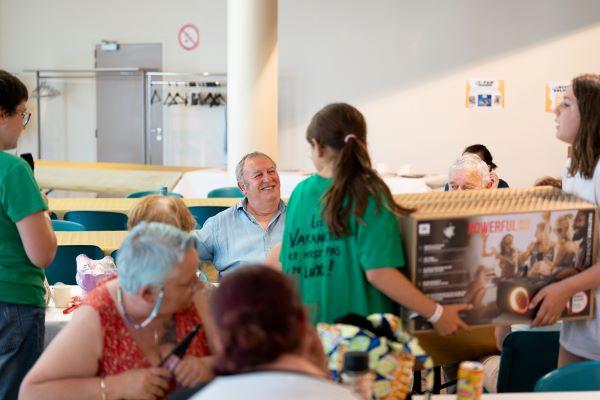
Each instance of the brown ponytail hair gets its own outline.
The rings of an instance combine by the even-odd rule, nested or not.
[[[580,123],[579,128],[572,146],[573,153],[571,163],[569,170],[569,174],[573,176],[578,172],[586,179],[592,179],[596,165],[600,156],[600,75],[594,74],[587,74],[576,77],[572,82],[572,89],[578,105],[580,116]]]
[[[378,206],[383,206],[398,216],[413,211],[396,204],[388,187],[372,167],[367,147],[366,136],[366,123],[362,114],[354,107],[345,103],[334,103],[328,105],[315,114],[307,128],[306,139],[312,146],[312,138],[316,141],[318,145],[328,147],[337,153],[333,173],[334,177],[333,184],[323,196],[325,203],[323,211],[323,217],[331,234],[337,237],[348,235],[350,231],[348,218],[352,213],[359,221],[365,210],[370,196],[374,197]]]

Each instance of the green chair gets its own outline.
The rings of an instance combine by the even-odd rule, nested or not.
[[[588,361],[561,367],[551,372],[540,378],[535,386],[535,392],[548,392],[587,391],[600,391],[600,361]]]
[[[70,285],[76,285],[75,275],[76,277],[76,257],[81,254],[85,254],[92,259],[100,259],[104,257],[104,253],[98,246],[90,245],[59,245],[53,263],[44,271],[50,285],[60,282]]]
[[[64,220],[79,223],[85,226],[86,230],[91,231],[112,231],[127,230],[127,225],[128,217],[124,214],[115,212],[99,211],[69,211],[64,216]]]
[[[210,198],[242,198],[245,196],[238,187],[223,187],[221,188],[217,188],[212,190],[208,192],[207,197]]]
[[[69,221],[59,220],[51,220],[51,224],[54,231],[84,231],[86,230],[85,226],[79,223]]]
[[[501,355],[497,388],[499,392],[531,392],[539,378],[556,368],[558,360],[559,340],[559,331],[516,331],[508,334],[504,340]]]
[[[196,225],[195,229],[201,229],[207,219],[217,214],[222,211],[227,209],[229,207],[221,206],[191,206],[193,207],[188,207],[190,212],[194,217],[196,221]]]
[[[126,196],[126,198],[139,198],[151,195],[159,195],[162,193],[158,190],[151,190],[147,191],[142,191],[131,193]],[[184,196],[178,193],[174,192],[167,192],[167,196],[171,196],[176,197],[183,198]]]

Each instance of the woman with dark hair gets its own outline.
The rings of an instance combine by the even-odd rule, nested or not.
[[[220,333],[218,350],[214,369],[218,377],[193,398],[200,400],[219,399],[308,399],[359,399],[350,390],[327,380],[326,358],[315,331],[310,325],[307,315],[295,291],[294,283],[279,272],[263,266],[249,266],[225,275],[213,299],[213,312],[216,324]]]
[[[563,176],[563,191],[577,195],[590,202],[600,205],[600,169],[598,163],[600,156],[600,74],[587,74],[575,78],[567,89],[562,103],[555,109],[556,137],[572,146],[572,156],[568,159]],[[533,325],[551,325],[559,318],[568,300],[576,293],[595,288],[595,302],[600,305],[600,264],[597,263],[582,272],[547,286],[540,290],[531,303],[531,309],[541,304]],[[563,321],[560,338],[559,366],[587,360],[600,360],[600,307],[595,307],[595,317],[589,320],[573,321]]]
[[[502,179],[498,178],[497,174],[493,171],[498,167],[493,161],[493,157],[487,147],[481,144],[475,144],[467,147],[463,151],[462,155],[468,154],[472,154],[476,155],[487,164],[490,174],[490,178],[492,182],[491,188],[509,188],[507,182]],[[446,184],[445,191],[449,191],[449,186],[450,185]]]
[[[352,312],[365,316],[374,313],[392,313],[395,309],[395,302],[415,311],[429,320],[441,334],[448,334],[468,327],[457,314],[471,307],[463,304],[440,306],[423,294],[398,270],[405,262],[397,217],[411,211],[396,204],[389,189],[372,167],[367,148],[365,117],[355,108],[345,103],[335,103],[325,107],[314,116],[307,129],[306,138],[312,148],[312,160],[318,172],[296,186],[288,203],[286,222],[279,259],[284,272],[297,279],[303,301],[309,308],[313,322],[332,322],[337,318]]]
[[[0,378],[0,399],[16,399],[20,384],[28,370],[33,366],[43,349],[44,338],[45,308],[44,269],[51,263],[55,255],[57,245],[55,236],[46,213],[47,205],[34,178],[32,170],[26,161],[5,152],[16,148],[17,142],[29,120],[31,114],[26,109],[28,94],[26,87],[14,76],[0,69]]]

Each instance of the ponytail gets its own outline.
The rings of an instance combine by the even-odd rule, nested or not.
[[[329,147],[338,151],[333,171],[334,177],[332,185],[323,196],[325,204],[323,211],[323,218],[331,234],[336,237],[341,237],[350,234],[349,217],[352,213],[359,222],[369,202],[369,197],[373,197],[379,207],[384,207],[399,217],[412,211],[397,204],[394,200],[390,190],[372,167],[366,143],[366,123],[363,116],[356,108],[344,103],[335,103],[327,106],[315,115],[307,130],[307,138],[310,142],[312,138],[320,145]]]

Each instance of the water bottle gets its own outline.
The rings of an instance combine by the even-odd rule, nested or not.
[[[344,354],[344,363],[342,377],[342,382],[349,387],[363,399],[368,400],[372,398],[373,388],[373,377],[369,369],[369,357],[367,352],[359,351],[349,351]]]
[[[167,196],[168,192],[168,190],[167,186],[161,186],[159,190],[161,196]]]

